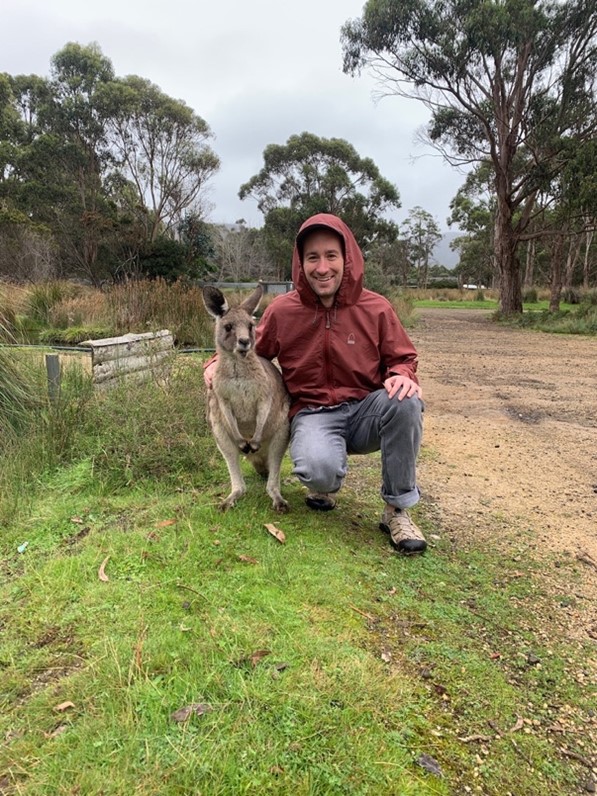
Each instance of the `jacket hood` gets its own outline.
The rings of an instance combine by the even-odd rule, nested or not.
[[[339,235],[343,242],[344,258],[344,273],[340,287],[336,295],[336,302],[339,306],[355,304],[362,292],[364,269],[364,257],[350,228],[337,216],[325,213],[321,213],[310,217],[303,223],[298,232],[294,247],[292,261],[292,276],[295,287],[299,294],[303,303],[308,304],[317,304],[318,298],[307,281],[302,266],[302,243],[308,231],[320,228],[327,228]]]

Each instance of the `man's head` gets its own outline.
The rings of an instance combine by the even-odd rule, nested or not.
[[[344,273],[344,242],[339,234],[330,228],[323,226],[317,226],[304,231],[297,240],[297,244],[301,258],[302,266],[307,282],[326,308],[333,305],[335,296],[341,284]]]

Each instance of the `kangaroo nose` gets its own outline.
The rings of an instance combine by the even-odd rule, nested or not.
[[[248,348],[250,344],[250,338],[238,338],[238,343],[239,347],[241,347]]]

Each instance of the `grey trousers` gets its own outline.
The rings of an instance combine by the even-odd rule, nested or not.
[[[399,508],[407,508],[417,504],[420,494],[416,482],[416,460],[421,441],[423,402],[416,396],[399,401],[395,398],[389,398],[385,389],[379,389],[361,400],[348,402],[336,406],[301,410],[291,421],[290,452],[294,467],[293,472],[310,492],[333,493],[338,491],[347,472],[349,454],[366,454],[381,449],[382,477],[381,496],[385,502]]]

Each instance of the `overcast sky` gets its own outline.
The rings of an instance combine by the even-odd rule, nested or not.
[[[132,73],[151,80],[170,96],[183,100],[208,123],[214,135],[211,145],[223,162],[220,171],[210,183],[211,222],[233,222],[241,217],[255,227],[264,222],[253,199],[238,200],[239,186],[259,171],[263,164],[263,150],[269,143],[284,144],[290,135],[307,131],[319,136],[345,138],[361,156],[372,158],[384,176],[398,187],[403,205],[393,218],[400,223],[416,204],[430,212],[445,230],[450,201],[465,178],[442,162],[436,153],[415,141],[416,130],[427,121],[427,111],[418,102],[392,97],[375,102],[372,96],[375,86],[371,77],[352,78],[343,74],[339,31],[344,22],[361,14],[365,0],[302,0],[292,3],[274,0],[93,0],[2,0],[0,22],[0,72],[48,75],[51,56],[72,40],[84,45],[96,41],[121,77]]]

